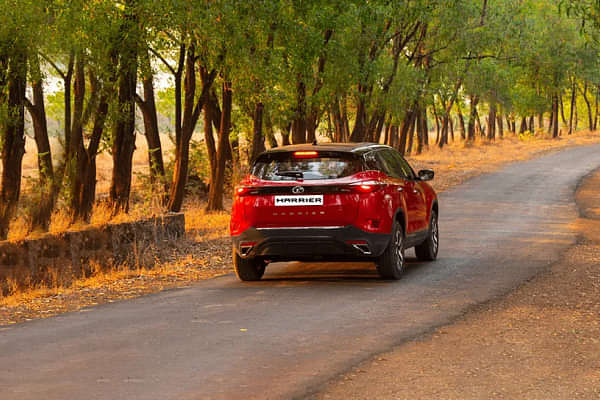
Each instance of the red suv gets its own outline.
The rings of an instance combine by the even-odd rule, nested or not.
[[[243,281],[261,280],[268,262],[299,260],[322,260],[333,261],[356,260],[373,260],[380,275],[387,279],[399,279],[405,267],[404,251],[413,246],[419,260],[435,260],[439,243],[438,218],[438,201],[435,191],[425,181],[433,179],[434,171],[422,169],[417,175],[400,154],[390,147],[371,143],[332,144],[280,146],[263,153],[255,160],[250,173],[235,190],[230,227],[233,244],[233,258],[236,275]]]

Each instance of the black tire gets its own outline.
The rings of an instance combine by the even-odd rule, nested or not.
[[[404,231],[402,226],[395,220],[392,230],[392,237],[384,253],[377,259],[376,263],[377,271],[382,278],[396,280],[400,279],[405,269],[404,244]]]
[[[438,217],[436,211],[432,210],[431,216],[428,235],[426,240],[418,246],[415,246],[415,252],[418,259],[422,261],[434,261],[437,257],[439,246],[439,238]]]
[[[262,260],[254,258],[241,258],[234,249],[233,252],[234,269],[237,276],[239,280],[244,281],[257,281],[261,279],[264,274],[266,266],[266,262]]]

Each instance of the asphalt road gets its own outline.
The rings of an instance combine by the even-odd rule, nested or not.
[[[569,224],[575,219],[574,191],[581,178],[600,165],[600,145],[566,150],[531,161],[516,163],[495,173],[477,177],[440,196],[441,247],[438,261],[431,263],[412,262],[404,279],[395,283],[378,280],[372,264],[289,263],[270,266],[262,282],[242,285],[232,275],[199,283],[193,287],[96,307],[52,318],[0,328],[0,399],[198,399],[301,398],[318,391],[321,385],[361,361],[450,321],[478,304],[500,296],[560,259],[561,253],[577,239]]]

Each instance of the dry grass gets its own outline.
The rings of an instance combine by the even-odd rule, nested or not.
[[[198,241],[186,238],[179,239],[161,252],[167,253],[162,262],[158,262],[154,267],[139,267],[133,268],[122,265],[110,268],[103,265],[92,265],[91,276],[71,280],[69,285],[60,284],[58,280],[54,280],[54,284],[47,286],[31,286],[26,290],[19,290],[15,283],[10,295],[4,297],[0,296],[0,326],[54,315],[65,312],[77,311],[89,306],[131,298],[172,288],[189,286],[195,282],[229,272],[230,245],[228,238],[221,235],[217,238]]]
[[[227,211],[215,212],[207,212],[205,202],[195,202],[187,205],[185,211],[186,227],[186,231],[196,239],[211,239],[223,237],[229,235],[229,227],[230,213]],[[231,208],[231,201],[225,202],[225,207],[228,211]]]
[[[140,268],[132,270],[121,266],[108,271],[100,270],[91,277],[74,281],[70,287],[57,286],[50,288],[32,287],[24,292],[18,292],[8,297],[0,298],[0,325],[53,315],[63,312],[79,310],[84,307],[138,296],[170,288],[187,286],[197,281],[230,272],[230,243],[228,235],[229,212],[206,213],[205,204],[194,198],[185,205],[187,238],[179,241],[166,261],[151,269]],[[428,151],[421,155],[407,157],[415,169],[432,168],[437,172],[434,184],[436,190],[443,191],[473,176],[494,170],[513,161],[528,159],[544,153],[574,146],[600,143],[600,135],[581,132],[570,136],[554,139],[543,136],[532,136],[510,137],[491,143],[484,142],[469,146],[459,143],[452,143],[441,150],[432,145]],[[132,209],[131,214],[118,216],[111,221],[133,220],[160,211],[142,202]],[[53,218],[52,232],[77,228],[68,224],[68,217],[59,210]],[[95,210],[92,224],[103,224],[108,220],[108,210],[100,204]],[[230,200],[225,202],[227,211],[231,206]]]
[[[159,197],[155,196],[148,201],[141,201],[133,204],[129,213],[119,213],[113,216],[112,211],[106,202],[100,202],[95,204],[93,210],[90,223],[80,222],[73,222],[70,214],[66,208],[60,207],[53,212],[49,232],[47,233],[54,234],[67,231],[75,231],[84,229],[89,227],[100,226],[110,223],[118,223],[134,221],[153,217],[165,214],[166,209],[154,200]],[[27,215],[20,215],[11,222],[8,240],[15,241],[43,236],[47,232],[39,231],[29,232],[29,220]]]

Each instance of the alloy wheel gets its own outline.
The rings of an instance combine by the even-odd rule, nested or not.
[[[437,216],[434,216],[432,220],[431,229],[431,239],[433,247],[433,253],[437,255],[439,243],[439,236],[438,225]]]
[[[404,267],[404,254],[403,243],[404,239],[403,234],[401,229],[397,229],[394,241],[396,256],[396,266],[398,271],[402,271]]]

